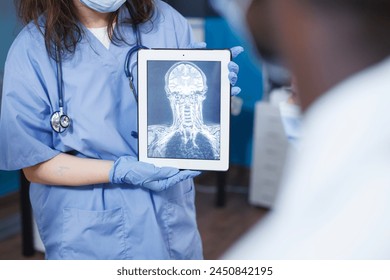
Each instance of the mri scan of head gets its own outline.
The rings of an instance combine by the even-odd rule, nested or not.
[[[207,80],[202,70],[192,63],[188,62],[180,62],[173,65],[168,71],[165,76],[165,90],[171,106],[174,120],[172,123],[182,129],[187,127],[199,130],[203,124],[202,109],[202,104],[206,97],[207,87]]]
[[[165,92],[170,104],[173,121],[170,127],[156,126],[150,127],[148,131],[150,141],[148,150],[149,156],[162,157],[194,158],[201,159],[215,159],[219,158],[219,142],[220,128],[217,124],[209,126],[204,124],[203,115],[203,104],[208,90],[207,83],[207,79],[203,71],[196,64],[185,61],[176,63],[170,67],[165,76]]]

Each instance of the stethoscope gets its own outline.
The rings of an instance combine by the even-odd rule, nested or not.
[[[53,130],[58,133],[63,133],[70,126],[71,122],[71,118],[65,113],[64,106],[63,82],[62,63],[60,50],[56,49],[56,62],[57,76],[58,98],[58,104],[59,110],[54,112],[51,116],[50,121],[51,126]],[[133,94],[136,101],[138,104],[138,97],[135,85],[134,84],[133,68],[135,68],[136,62],[131,65],[131,57],[141,49],[148,49],[144,46],[142,44],[140,33],[137,25],[133,25],[133,31],[135,35],[136,39],[136,45],[129,50],[126,56],[124,66],[124,70],[125,74],[129,81],[130,89]]]
[[[59,110],[54,112],[51,116],[50,122],[52,128],[55,132],[60,133],[64,132],[70,125],[71,121],[70,117],[64,112],[63,91],[63,81],[62,66],[62,62],[60,52],[57,47],[56,49],[56,55],[57,75],[57,79]]]
[[[133,63],[132,67],[131,64],[131,57],[141,49],[147,49],[147,47],[143,46],[142,43],[140,34],[139,30],[136,25],[133,25],[133,33],[135,34],[136,38],[136,45],[129,50],[126,56],[124,66],[124,70],[125,74],[129,81],[129,83],[130,89],[133,94],[136,101],[138,104],[138,96],[134,82],[133,69],[137,63]]]

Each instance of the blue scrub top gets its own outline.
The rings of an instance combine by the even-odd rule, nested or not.
[[[137,156],[137,141],[130,133],[137,130],[137,105],[129,87],[129,83],[124,71],[124,63],[127,52],[136,42],[132,27],[124,25],[118,26],[129,44],[111,45],[108,49],[87,29],[74,55],[63,59],[64,101],[65,111],[72,119],[71,127],[61,134],[53,132],[50,125],[50,115],[58,109],[58,98],[56,64],[47,54],[43,36],[32,22],[24,28],[14,42],[9,52],[5,67],[2,108],[0,122],[0,169],[7,170],[20,169],[38,164],[65,152],[81,157],[110,160],[114,160],[123,155]],[[52,186],[31,184],[30,195],[35,217],[48,259],[202,259],[202,247],[196,223],[194,204],[194,186],[192,180],[186,180],[164,192],[156,193],[129,185],[106,184],[78,187]],[[152,20],[139,26],[143,45],[149,48],[188,48],[193,41],[191,29],[186,20],[165,2],[156,0],[156,9]],[[135,64],[136,54],[131,61]],[[121,10],[121,16],[128,12]],[[135,80],[138,77],[134,67]]]

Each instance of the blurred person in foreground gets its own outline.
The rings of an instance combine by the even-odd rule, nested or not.
[[[246,12],[246,21],[253,41],[262,58],[280,58],[296,78],[300,105],[304,115],[299,150],[290,154],[277,202],[268,216],[259,223],[224,255],[224,259],[390,259],[390,144],[390,119],[389,115],[390,95],[390,0],[252,0]]]

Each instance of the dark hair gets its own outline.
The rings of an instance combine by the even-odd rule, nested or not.
[[[56,53],[55,48],[59,48],[62,53],[68,53],[73,54],[76,48],[77,44],[81,39],[83,32],[79,25],[79,21],[76,10],[72,0],[15,0],[19,15],[24,24],[28,24],[32,20],[44,36],[46,49],[51,57],[56,58]],[[152,17],[154,6],[153,0],[127,0],[124,4],[130,14],[130,18],[124,19],[123,23],[132,24],[139,24],[147,21]],[[118,11],[109,14],[108,33],[111,39],[115,41],[124,41],[119,31],[114,33],[114,24],[118,23]],[[44,26],[40,26],[38,20],[41,15],[45,16]]]

